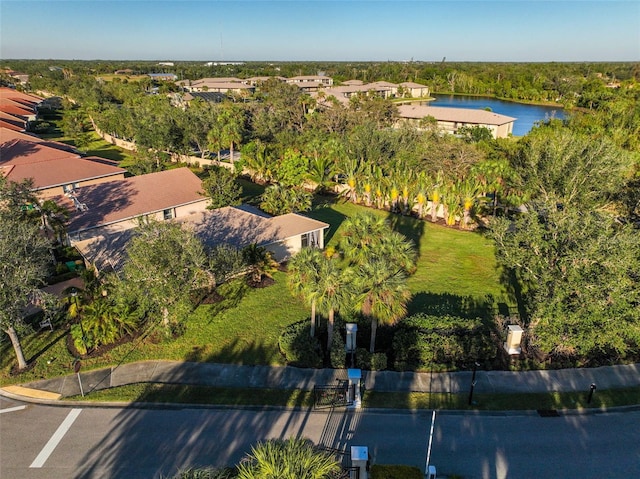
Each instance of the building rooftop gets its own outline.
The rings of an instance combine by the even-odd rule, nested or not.
[[[484,110],[442,107],[423,105],[406,104],[404,105],[399,105],[398,110],[400,118],[411,119],[421,119],[429,116],[434,117],[437,121],[493,125],[503,125],[517,120],[511,117]]]
[[[180,206],[203,201],[205,197],[201,194],[202,189],[200,179],[186,167],[111,181],[98,184],[84,186],[74,191],[78,203],[84,205],[83,210],[78,210],[74,201],[63,194],[52,199],[69,210],[72,214],[67,228],[70,234],[153,213]]]

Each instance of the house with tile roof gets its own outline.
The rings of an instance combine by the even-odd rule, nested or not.
[[[200,179],[187,168],[179,168],[81,188],[69,195],[52,198],[59,204],[67,208],[71,213],[67,228],[70,244],[77,248],[87,262],[99,271],[112,269],[118,270],[124,265],[126,245],[133,236],[141,218],[150,218],[160,221],[177,221],[185,227],[194,231],[206,247],[227,244],[240,248],[255,243],[270,250],[277,261],[283,261],[305,246],[324,248],[324,232],[330,225],[298,214],[291,214],[272,217],[250,207],[227,207],[208,211],[209,199],[202,195]]]
[[[202,241],[205,246],[211,247],[221,244],[227,244],[238,248],[242,248],[254,243],[272,252],[274,259],[280,262],[285,260],[304,247],[311,247],[324,248],[324,230],[328,228],[329,224],[294,213],[272,217],[250,207],[244,205],[236,207],[226,207],[194,214],[180,219],[182,223],[189,226]]]
[[[83,186],[72,191],[52,198],[58,204],[66,208],[71,213],[67,226],[67,234],[72,243],[101,235],[107,235],[137,227],[139,218],[148,218],[163,221],[186,216],[206,209],[210,201],[202,193],[201,180],[186,167]]]
[[[439,128],[444,131],[455,135],[460,127],[470,126],[472,127],[477,126],[487,128],[491,133],[494,138],[504,138],[509,136],[513,131],[513,125],[516,119],[511,117],[484,110],[456,108],[442,107],[437,107],[428,105],[407,104],[398,106],[399,120],[419,126],[422,120],[429,118],[435,119]]]
[[[34,141],[22,138],[15,138],[0,144],[0,173],[10,181],[17,182],[30,178],[33,180],[34,188],[40,198],[48,198],[68,192],[81,187],[124,178],[126,171],[110,160],[97,157],[82,157],[78,153],[46,141]]]

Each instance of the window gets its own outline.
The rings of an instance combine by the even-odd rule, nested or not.
[[[304,248],[309,246],[309,234],[305,234],[301,235],[301,247]]]
[[[163,212],[163,219],[165,220],[169,220],[173,219],[173,213],[172,209],[165,209]]]

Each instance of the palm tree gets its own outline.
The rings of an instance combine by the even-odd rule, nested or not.
[[[250,269],[252,280],[255,284],[261,283],[263,276],[273,279],[273,273],[277,272],[278,264],[274,259],[271,252],[265,248],[254,243],[249,245],[242,250],[243,257]]]
[[[342,236],[340,245],[344,255],[352,264],[359,264],[365,262],[369,259],[373,252],[377,251],[382,240],[386,236],[391,233],[391,229],[383,217],[368,212],[366,212],[352,217],[346,220],[343,225]]]
[[[444,196],[444,211],[445,221],[448,226],[454,226],[456,222],[456,218],[462,213],[462,209],[461,198],[457,184],[450,183],[446,188]]]
[[[341,466],[332,455],[319,449],[308,439],[292,437],[286,440],[275,439],[259,443],[252,448],[252,452],[238,465],[238,479],[330,479],[341,470]]]
[[[463,214],[463,219],[461,223],[461,228],[466,228],[471,221],[471,211],[476,202],[477,198],[480,193],[480,184],[472,178],[467,178],[459,184],[459,193],[462,200]]]
[[[370,353],[375,352],[375,343],[378,324],[392,324],[406,315],[406,307],[411,295],[406,283],[406,274],[392,263],[380,258],[360,265],[356,272],[354,283],[358,292],[355,303],[365,317],[371,321]]]
[[[320,265],[320,269],[316,289],[315,297],[318,309],[327,316],[327,329],[328,333],[327,344],[327,351],[330,351],[333,338],[335,312],[344,308],[352,290],[348,286],[353,283],[349,280],[350,274],[350,269],[341,270],[337,265],[335,260],[326,258]]]
[[[315,334],[316,316],[316,302],[318,286],[320,278],[321,265],[326,258],[322,252],[316,248],[303,248],[290,259],[288,266],[288,274],[287,278],[289,287],[295,295],[303,297],[311,306],[311,317],[310,334],[312,338]]]
[[[218,120],[220,124],[220,134],[222,143],[228,144],[230,148],[230,163],[234,165],[234,145],[241,143],[243,137],[244,127],[244,115],[242,110],[234,104],[229,103],[224,105],[219,117]]]

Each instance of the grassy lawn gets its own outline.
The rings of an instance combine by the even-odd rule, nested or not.
[[[156,359],[200,361],[228,363],[281,365],[285,363],[278,347],[278,336],[287,325],[307,319],[309,313],[307,307],[289,294],[284,273],[277,272],[274,285],[259,289],[249,288],[238,282],[223,286],[221,293],[226,300],[220,303],[199,306],[187,320],[185,334],[174,340],[165,340],[160,334],[152,332],[115,348],[99,357],[83,360],[83,369],[92,369],[125,362]],[[479,234],[459,231],[408,218],[391,218],[396,220],[395,227],[412,238],[419,247],[420,253],[417,273],[408,280],[414,297],[410,305],[410,314],[444,301],[465,305],[471,303],[483,304],[488,296],[506,301],[506,294],[500,282],[491,244]],[[65,328],[60,328],[53,332],[44,331],[22,336],[26,359],[38,359],[33,369],[15,378],[9,374],[15,360],[11,344],[6,339],[0,346],[0,382],[4,384],[29,381],[68,373],[72,371],[73,358],[66,348]],[[365,208],[348,203],[337,202],[314,210],[309,216],[329,223],[328,245],[335,245],[339,238],[340,227],[345,219]],[[385,212],[374,211],[380,215],[389,215]]]
[[[326,239],[326,246],[334,246],[338,244],[340,226],[346,218],[363,211],[371,211],[375,214],[387,218],[394,228],[412,241],[419,252],[418,269],[408,280],[408,284],[414,296],[409,306],[409,314],[427,310],[435,305],[446,303],[454,310],[463,314],[484,315],[497,308],[515,307],[516,301],[509,296],[506,286],[501,283],[501,273],[496,261],[493,244],[479,233],[453,229],[429,222],[370,209],[349,203],[340,202],[324,207],[318,207],[307,215],[330,224]],[[321,199],[319,206],[323,204]]]

